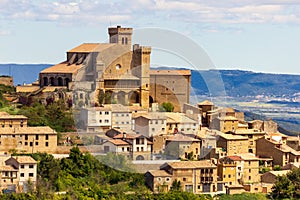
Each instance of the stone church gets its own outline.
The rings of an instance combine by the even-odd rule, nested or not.
[[[119,103],[124,105],[137,104],[144,108],[148,109],[151,104],[155,102],[159,104],[166,102],[174,103],[175,111],[181,111],[183,103],[189,103],[191,74],[190,70],[150,70],[150,63],[151,47],[141,46],[137,44],[132,45],[132,37],[133,29],[119,26],[108,28],[109,39],[109,43],[84,43],[72,49],[67,52],[67,60],[56,65],[50,67],[40,72],[39,77],[39,83],[41,88],[50,87],[64,88],[73,91],[73,96],[74,102],[81,102],[82,105],[87,105],[92,102],[107,103]]]

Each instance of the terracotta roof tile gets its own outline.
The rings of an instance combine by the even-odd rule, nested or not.
[[[215,166],[210,160],[202,160],[200,161],[183,161],[168,163],[166,164],[168,165],[172,168],[177,169],[187,169],[204,168],[216,168],[216,164]]]
[[[191,71],[189,70],[150,70],[150,76],[153,75],[191,75]]]
[[[129,143],[123,140],[119,139],[111,139],[113,140],[108,140],[108,142],[110,142],[115,145],[120,146],[127,145],[131,145]]]
[[[0,171],[18,171],[18,170],[9,165],[5,165],[7,166],[0,166]]]
[[[45,69],[40,72],[41,73],[67,73],[76,74],[83,65],[82,64],[76,65],[77,64],[68,65],[68,62],[66,61],[63,62],[58,64]]]
[[[173,175],[171,175],[164,170],[150,170],[147,172],[151,174],[155,177],[169,177]]]
[[[35,161],[31,156],[13,156],[14,159],[19,163],[26,163],[24,164],[33,163],[37,163],[36,159]]]
[[[42,126],[40,127],[24,127],[12,128],[8,127],[0,128],[0,134],[33,134],[56,134],[58,133],[54,130],[47,126]]]

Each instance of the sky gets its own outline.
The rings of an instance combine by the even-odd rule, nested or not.
[[[190,48],[189,43],[181,42],[174,37],[174,44],[196,55],[205,53],[213,64],[210,68],[223,69],[238,69],[258,72],[296,74],[300,74],[300,0],[294,0],[193,0],[189,1],[181,0],[172,1],[168,0],[81,0],[77,1],[63,0],[59,1],[47,0],[0,0],[0,63],[34,63],[55,64],[65,60],[67,51],[82,43],[108,42],[107,27],[119,25],[123,27],[131,27],[135,30],[146,30],[150,28],[154,30],[167,30],[184,37],[198,45],[199,48]],[[162,50],[154,46],[151,61],[153,66],[174,66],[192,68],[189,59],[183,59],[180,55],[172,53],[172,49]],[[171,38],[165,35],[156,35],[155,39],[162,42]],[[143,41],[150,41],[151,33]],[[135,35],[139,34],[134,32],[133,39],[135,43]],[[200,47],[203,52],[199,52]]]

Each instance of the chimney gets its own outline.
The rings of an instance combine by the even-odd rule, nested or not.
[[[123,140],[127,139],[126,138],[126,134],[127,133],[123,132]]]

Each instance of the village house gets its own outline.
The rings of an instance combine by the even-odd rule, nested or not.
[[[186,116],[187,115],[183,113],[179,113],[167,112],[163,114],[165,114],[167,118],[166,123],[166,127],[167,133],[171,134],[173,133],[182,132],[186,134],[192,134],[196,135],[200,127],[198,121],[192,119]]]
[[[133,130],[137,133],[143,134],[144,136],[148,137],[152,137],[156,135],[165,134],[166,132],[166,126],[167,116],[162,112],[150,112],[146,114],[138,114],[134,116],[133,117],[133,125],[134,129]]]
[[[286,142],[286,137],[280,137],[278,134],[277,137],[274,136],[270,138],[261,138],[257,140],[256,149],[256,154],[261,157],[264,157],[273,158],[273,164],[276,165],[282,166],[286,165],[291,162],[300,162],[300,152],[295,150],[287,145]]]
[[[256,140],[265,136],[266,133],[261,131],[257,129],[238,129],[234,131],[231,131],[229,132],[235,135],[239,135],[248,137],[248,153],[252,153],[256,154]]]
[[[160,167],[160,170],[154,170],[146,172],[146,182],[150,188],[155,192],[160,192],[162,187],[164,191],[169,191],[171,187],[173,181],[180,181],[182,190],[192,192],[198,194],[202,193],[206,194],[210,194],[223,193],[224,191],[223,183],[218,183],[217,178],[217,166],[209,160],[202,160],[200,161],[181,161],[169,163],[166,163]]]
[[[133,160],[150,160],[151,158],[152,146],[152,142],[142,134],[136,134],[133,132],[126,132],[120,129],[111,129],[106,132],[106,134],[110,139],[106,141],[100,145],[101,147],[102,152],[106,153],[110,152],[118,154],[124,155]]]
[[[172,135],[168,135],[166,136],[165,145],[164,155],[174,159],[183,159],[198,160],[200,155],[200,140],[185,134],[181,133],[179,133]]]
[[[4,162],[0,167],[0,183],[1,183],[0,187],[2,190],[6,190],[9,192],[26,192],[32,189],[34,190],[36,186],[37,180],[37,163],[32,157],[28,156],[14,156],[7,158]]]
[[[11,150],[15,150],[18,152],[24,152],[31,153],[40,152],[55,153],[57,146],[57,132],[47,126],[27,127],[27,117],[20,115],[10,115],[6,113],[1,113],[0,118],[2,125],[0,129],[0,152],[7,154]]]
[[[260,182],[259,169],[259,158],[257,158],[254,154],[248,153],[242,153],[238,155],[227,156],[219,160],[220,163],[219,168],[222,171],[219,171],[220,176],[222,174],[223,181],[228,181],[229,179],[229,184],[227,185],[233,184],[231,185],[240,184],[245,185],[250,184],[254,184]],[[234,170],[231,168],[227,168],[232,166],[236,166],[235,175],[234,177],[232,174]]]
[[[224,156],[235,155],[243,153],[248,153],[248,137],[244,136],[230,134],[226,134],[221,132],[219,132],[217,138],[217,147],[221,148],[224,154],[223,154]]]

